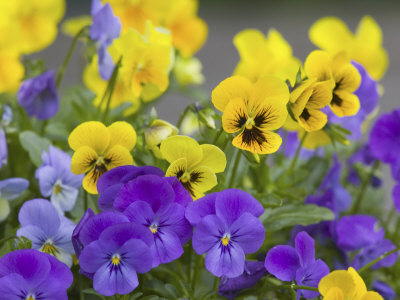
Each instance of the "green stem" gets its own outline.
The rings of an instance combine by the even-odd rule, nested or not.
[[[189,257],[187,273],[188,273],[188,279],[191,280],[192,266],[192,257],[193,249],[191,245],[189,245],[188,255]]]
[[[228,187],[231,188],[233,187],[235,180],[236,175],[240,160],[241,152],[241,150],[239,149],[237,149],[237,152],[233,168],[229,183]]]
[[[215,136],[213,141],[212,144],[215,145],[216,145],[217,142],[223,131],[223,130],[222,126]]]
[[[358,270],[359,275],[360,274],[366,270],[367,270],[372,266],[378,262],[382,260],[388,256],[400,250],[400,247],[396,247],[396,248],[392,250],[385,253],[377,258],[373,260],[369,263]]]
[[[192,283],[191,288],[192,288],[192,292],[194,295],[197,279],[199,274],[199,270],[201,275],[200,261],[201,262],[202,257],[201,255],[197,255],[195,261],[194,271]]]
[[[315,291],[318,292],[318,288],[307,286],[305,286],[292,284],[290,285],[280,285],[275,288],[284,289],[291,289],[291,290],[295,289]]]
[[[86,212],[88,208],[88,192],[84,190],[84,212]]]
[[[115,66],[105,92],[102,99],[99,107],[101,108],[102,103],[105,98],[105,96],[108,92],[108,97],[104,114],[102,120],[104,123],[107,119],[110,107],[111,100],[115,86],[118,74],[119,69],[121,65],[122,59],[122,55]]]
[[[213,291],[219,292],[218,291],[218,290],[220,279],[219,277],[215,277],[213,287]]]
[[[83,34],[89,27],[90,26],[85,26],[76,34],[74,38],[68,51],[67,55],[64,60],[64,61],[59,70],[56,81],[56,85],[57,89],[59,87],[65,71],[68,64],[75,48],[79,39]]]
[[[0,240],[0,246],[9,240],[15,239],[19,237],[16,236],[11,236],[4,238]]]
[[[295,155],[294,159],[293,159],[289,169],[289,174],[292,174],[296,165],[301,149],[306,137],[307,137],[308,132],[305,132],[302,138],[301,139],[297,149]]]
[[[380,161],[378,160],[376,160],[369,173],[367,177],[363,180],[360,192],[357,198],[351,211],[351,215],[359,211],[358,210],[361,204],[363,197],[372,178],[375,172],[379,166],[380,165]]]

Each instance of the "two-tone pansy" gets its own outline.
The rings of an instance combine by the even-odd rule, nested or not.
[[[167,138],[167,137],[177,135],[179,130],[175,126],[164,120],[156,119],[150,125],[145,131],[144,134],[145,139],[146,147],[151,150],[154,155],[158,158],[162,159],[163,157],[161,153],[160,148],[161,142]]]
[[[114,123],[107,127],[103,123],[95,121],[91,121],[80,124],[72,131],[68,139],[69,146],[75,151],[71,163],[71,171],[75,174],[81,174],[86,173],[82,184],[84,189],[89,193],[96,194],[97,190],[96,184],[99,177],[108,170],[123,165],[129,165],[133,163],[133,159],[130,152],[134,147],[136,143],[136,132],[130,124],[120,121]]]
[[[222,123],[224,131],[228,133],[240,133],[233,139],[232,143],[235,147],[255,153],[262,154],[267,154],[276,152],[279,148],[282,142],[281,138],[278,134],[273,132],[283,126],[288,116],[286,105],[289,99],[289,90],[284,81],[274,77],[265,77],[254,83],[244,77],[236,76],[232,76],[221,82],[212,92],[212,101],[215,107],[223,113],[222,118]]]
[[[226,155],[217,147],[210,144],[205,144],[199,145],[193,138],[178,135],[169,137],[162,142],[160,147],[161,155],[171,164],[165,173],[167,177],[176,176],[189,193],[195,200],[203,196],[205,192],[213,188],[217,183],[217,178],[215,173],[219,173],[224,171],[226,166]]]

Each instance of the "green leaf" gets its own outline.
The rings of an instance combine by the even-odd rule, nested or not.
[[[135,300],[140,298],[143,294],[144,293],[139,292],[134,294],[128,299],[131,300]]]
[[[32,247],[32,241],[27,238],[23,236],[22,236],[17,239],[16,247],[18,250],[23,249],[31,249]]]
[[[103,300],[107,300],[106,299],[103,295],[101,295],[94,290],[95,289],[90,288],[88,289],[86,289],[82,291],[83,294],[94,295],[95,295],[101,299]]]
[[[282,205],[282,199],[279,195],[272,193],[273,194],[255,195],[257,200],[259,200],[261,204],[262,204],[264,208],[273,207],[277,207]]]
[[[321,221],[329,221],[334,219],[334,214],[330,209],[310,204],[301,205],[288,205],[272,209],[262,216],[263,222],[267,231],[277,231],[283,228],[290,227],[297,225],[301,225],[305,226],[318,223]]]
[[[29,131],[24,131],[19,134],[19,138],[21,145],[28,153],[31,160],[36,167],[39,167],[42,163],[41,155],[42,155],[43,150],[48,150],[49,146],[51,145],[51,143],[48,139],[38,136],[35,132]]]

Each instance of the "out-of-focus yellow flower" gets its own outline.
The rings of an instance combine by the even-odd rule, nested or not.
[[[287,85],[280,79],[273,77],[265,77],[253,83],[246,78],[238,76],[232,76],[221,82],[212,92],[212,102],[217,109],[223,112],[222,121],[224,131],[230,133],[240,132],[233,140],[232,143],[235,147],[255,153],[262,154],[269,154],[277,151],[282,143],[281,137],[272,131],[278,129],[284,125],[288,114],[286,106],[289,99],[289,91]]]
[[[312,25],[309,32],[310,40],[317,46],[324,50],[334,53],[345,51],[352,59],[360,63],[366,68],[368,72],[374,79],[378,80],[382,78],[387,68],[389,62],[387,53],[382,45],[382,33],[380,27],[371,16],[364,16],[361,20],[358,26],[355,35],[351,32],[343,21],[335,17],[326,17],[319,20]]]
[[[178,56],[175,61],[173,72],[178,83],[182,86],[192,85],[190,84],[197,85],[204,83],[204,77],[201,71],[202,67],[201,61],[194,57],[185,58]]]
[[[164,140],[170,136],[178,135],[178,128],[166,121],[157,119],[152,122],[150,126],[145,131],[144,135],[147,148],[151,150],[156,157],[161,159],[163,158],[162,154],[160,150],[160,146],[163,140]]]
[[[321,82],[332,79],[335,81],[335,85],[333,89],[333,96],[330,105],[333,112],[339,117],[356,115],[360,107],[359,99],[354,93],[361,83],[361,77],[356,68],[351,64],[350,59],[346,53],[342,52],[332,55],[325,51],[317,50],[310,53],[305,62],[304,67],[306,73],[309,78],[317,78],[317,80]]]
[[[0,51],[0,93],[7,92],[14,92],[17,90],[20,83],[24,75],[24,68],[20,61],[19,55],[15,53],[7,51]]]
[[[347,271],[345,270],[337,270],[332,272],[323,278],[321,280],[319,284],[318,289],[322,296],[324,300],[384,300],[378,293],[372,291],[368,291],[365,284],[363,280],[357,272],[357,271],[350,267]]]
[[[0,1],[0,35],[2,40],[8,42],[12,51],[19,53],[28,54],[39,51],[47,47],[55,40],[57,33],[57,25],[64,15],[65,9],[65,0],[15,0],[11,1]]]
[[[88,15],[82,15],[77,17],[69,18],[62,23],[61,28],[63,34],[73,37],[77,35],[80,30],[86,26],[90,25],[92,22],[92,16]]]
[[[266,38],[260,31],[253,29],[248,29],[240,32],[235,36],[233,41],[240,55],[240,60],[234,71],[234,75],[239,75],[245,77],[254,82],[267,75],[272,75],[284,80],[289,79],[289,80],[293,86],[297,73],[301,64],[299,60],[293,56],[291,47],[278,31],[271,29]]]
[[[215,146],[210,144],[205,144],[199,145],[193,138],[178,135],[169,137],[161,143],[160,149],[163,156],[170,164],[166,174],[167,177],[175,176],[179,179],[183,186],[187,189],[195,200],[203,196],[205,192],[213,188],[217,183],[217,178],[215,173],[219,173],[224,171],[226,166],[226,158],[225,153]]]
[[[125,122],[116,122],[107,127],[103,123],[95,121],[91,121],[80,124],[72,131],[68,139],[69,146],[76,152],[72,155],[71,168],[72,173],[81,174],[86,173],[82,185],[85,190],[92,194],[97,194],[97,181],[102,174],[109,170],[118,166],[133,164],[133,159],[130,152],[134,147],[136,143],[136,133],[132,126]]]
[[[97,59],[97,54],[93,59],[91,63],[85,68],[83,75],[83,80],[85,84],[92,92],[96,94],[93,104],[97,107],[101,105],[101,109],[105,111],[108,99],[104,99],[102,104],[103,95],[107,87],[108,82],[102,79],[99,73]],[[138,97],[134,95],[132,89],[129,85],[125,78],[120,75],[117,77],[112,96],[110,102],[110,109],[117,107],[125,103],[131,103],[131,106],[126,109],[123,114],[126,116],[132,114],[136,112],[140,106],[140,101]]]

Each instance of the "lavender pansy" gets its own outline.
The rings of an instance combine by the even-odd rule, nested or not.
[[[19,105],[25,108],[27,113],[30,117],[34,116],[39,119],[44,120],[49,119],[55,115],[59,108],[59,99],[54,78],[54,70],[50,70],[38,76],[23,81],[19,89],[17,96]]]
[[[76,175],[71,173],[71,157],[66,153],[57,148],[50,146],[48,152],[43,151],[42,156],[43,165],[37,169],[35,175],[39,182],[39,185],[42,196],[46,197],[50,197],[52,203],[57,209],[61,213],[72,210],[75,204],[81,184],[83,179],[83,175]]]
[[[12,112],[11,108],[7,105],[5,105],[2,107],[4,111],[3,112],[2,118],[0,124],[0,169],[1,169],[3,165],[7,163],[8,153],[8,149],[6,136],[5,129],[10,123],[12,119]]]
[[[373,260],[390,251],[395,249],[397,247],[388,239],[383,239],[372,245],[366,247],[360,250],[354,258],[352,265],[356,270],[364,266]],[[371,269],[378,269],[382,267],[388,267],[393,266],[396,262],[398,258],[398,254],[397,252],[388,256],[371,266]]]
[[[240,190],[233,189],[229,189],[214,194],[214,209],[209,209],[210,215],[204,212],[209,208],[203,208],[199,210],[197,216],[195,207],[201,207],[204,200],[204,206],[209,207],[209,202],[210,197],[206,197],[199,199],[195,202],[188,205],[186,215],[189,221],[193,224],[194,219],[200,220],[195,226],[192,241],[193,249],[199,254],[207,253],[205,257],[205,266],[214,276],[232,278],[239,276],[244,272],[245,258],[245,254],[256,252],[263,243],[265,236],[265,229],[258,217],[262,214],[264,209],[258,201],[249,194]]]
[[[320,259],[315,260],[315,249],[314,240],[305,232],[300,232],[296,235],[295,242],[295,247],[280,245],[274,247],[268,251],[265,261],[265,267],[267,271],[282,281],[291,281],[296,280],[297,284],[312,287],[317,287],[320,280],[329,273],[329,269],[325,262]],[[317,297],[320,293],[307,290],[298,290],[297,298],[299,299],[301,294],[308,299]]]
[[[68,300],[67,291],[68,287],[73,283],[73,275],[67,266],[50,255],[31,249],[22,249],[5,254],[0,260],[0,300],[36,299],[45,300],[51,300],[55,299],[64,300]]]
[[[17,198],[27,189],[29,185],[29,181],[23,178],[11,178],[0,181],[0,222],[4,221],[10,213],[10,208],[9,201],[13,200]]]
[[[68,219],[58,213],[56,208],[48,201],[43,199],[34,199],[24,203],[20,210],[18,217],[21,227],[17,232],[18,237],[24,236],[32,241],[32,248],[52,255],[70,267],[72,264],[72,255],[74,251],[71,239],[75,224]]]

